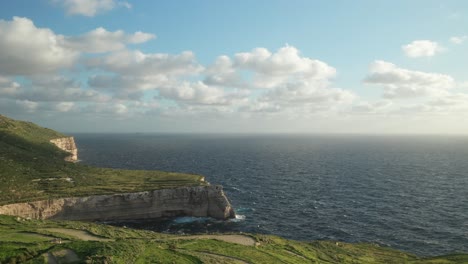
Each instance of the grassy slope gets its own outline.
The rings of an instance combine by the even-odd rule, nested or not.
[[[98,263],[155,263],[203,263],[240,263],[244,262],[253,263],[468,263],[468,255],[454,255],[425,259],[421,259],[413,255],[370,244],[352,244],[323,241],[308,243],[288,240],[273,236],[263,235],[249,235],[257,241],[257,246],[246,246],[209,239],[180,239],[175,235],[161,234],[149,231],[137,230],[87,223],[63,221],[58,222],[48,221],[27,220],[6,216],[0,216],[0,263],[11,263],[18,262],[44,263],[44,252],[56,253],[68,249],[72,250],[77,255],[81,262],[93,260]],[[84,241],[72,236],[52,231],[48,228],[61,228],[81,230],[86,230],[89,234],[109,241]],[[62,238],[63,244],[55,244],[51,242],[55,238]]]
[[[201,181],[203,176],[178,173],[172,173],[157,171],[141,171],[119,170],[92,167],[80,164],[69,163],[63,160],[67,154],[54,146],[49,140],[55,138],[64,137],[64,135],[49,129],[43,128],[28,122],[16,121],[0,115],[0,183],[0,204],[4,204],[32,200],[46,199],[53,197],[82,196],[96,194],[105,194],[121,192],[128,192],[185,186],[193,186],[207,184]]]
[[[176,236],[167,235],[146,231],[127,229],[89,223],[60,221],[61,222],[26,220],[0,215],[0,263],[44,263],[44,253],[52,253],[56,255],[64,249],[70,249],[77,255],[81,262],[104,263],[184,263],[366,263],[468,263],[468,255],[453,255],[421,260],[415,256],[390,249],[368,244],[352,244],[323,241],[308,243],[288,240],[277,237],[264,235],[250,235],[258,242],[258,246],[246,246],[208,239],[177,240]],[[63,158],[67,155],[49,143],[50,139],[65,136],[54,131],[42,128],[30,123],[12,120],[0,115],[0,183],[0,204],[44,198],[134,191],[159,188],[206,184],[200,181],[201,176],[153,171],[133,171],[98,168],[64,162]],[[63,234],[52,232],[46,228],[66,228],[80,230],[113,241],[85,241]],[[53,238],[62,238],[66,243],[61,244],[50,243]],[[68,182],[65,178],[72,178],[74,182]]]

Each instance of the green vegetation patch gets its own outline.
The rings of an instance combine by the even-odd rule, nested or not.
[[[56,258],[77,257],[81,263],[232,263],[362,263],[468,263],[468,254],[458,254],[427,258],[422,258],[403,252],[370,244],[352,244],[328,241],[304,242],[290,240],[268,235],[249,235],[256,240],[256,246],[249,246],[212,239],[181,239],[181,236],[164,234],[148,231],[123,228],[91,223],[68,221],[53,221],[27,220],[16,217],[6,216],[0,216],[0,263],[44,263],[48,256],[55,256]],[[58,232],[51,232],[47,230],[74,230],[104,239],[99,241],[80,240],[79,236],[72,236]],[[57,243],[57,238],[61,239],[61,243]]]
[[[0,132],[7,133],[11,135],[15,135],[28,141],[38,143],[48,142],[52,139],[66,137],[65,135],[55,131],[51,129],[41,127],[33,123],[23,121],[15,120],[5,117],[7,116],[0,115]]]
[[[63,161],[69,154],[59,149],[49,142],[53,138],[66,137],[64,135],[49,129],[43,128],[28,122],[16,121],[0,115],[0,183],[0,205],[12,203],[63,197],[80,196],[145,191],[158,189],[205,185],[202,175],[197,175],[156,171],[132,170],[123,170],[104,168],[99,168]]]

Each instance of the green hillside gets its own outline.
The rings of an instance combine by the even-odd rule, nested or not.
[[[50,129],[41,127],[33,123],[29,122],[14,120],[0,114],[0,133],[7,133],[11,135],[15,135],[28,141],[40,143],[47,142],[51,139],[65,137],[65,135]]]
[[[28,220],[6,216],[0,216],[0,263],[269,263],[422,263],[468,263],[468,255],[452,255],[422,259],[413,255],[371,244],[352,244],[327,241],[303,242],[288,240],[274,236],[245,234],[222,234],[187,236],[160,234],[155,232],[115,227],[90,223],[63,221],[44,221]]]
[[[96,194],[104,194],[151,190],[165,188],[171,188],[183,186],[193,186],[207,184],[202,181],[203,176],[178,173],[173,173],[157,171],[140,171],[120,170],[90,167],[79,163],[71,163],[63,160],[68,154],[54,146],[49,140],[57,138],[66,136],[49,129],[40,127],[29,122],[17,121],[0,115],[0,183],[0,205],[10,203],[59,197],[82,196]]]
[[[304,242],[289,240],[274,236],[264,235],[238,234],[233,235],[223,234],[187,236],[160,234],[155,232],[114,227],[89,223],[62,221],[58,222],[50,221],[37,221],[5,216],[0,216],[0,263],[46,263],[52,259],[62,263],[468,263],[468,255],[452,255],[422,259],[410,254],[371,244],[352,244],[328,241]]]

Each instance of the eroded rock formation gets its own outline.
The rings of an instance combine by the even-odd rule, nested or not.
[[[0,214],[13,215],[26,218],[41,219],[84,220],[94,221],[95,220],[124,220],[151,219],[163,217],[184,216],[211,217],[218,219],[223,219],[234,218],[235,214],[230,203],[224,193],[221,186],[210,185],[208,186],[186,187],[181,188],[156,190],[143,192],[93,196],[64,198],[22,203],[12,204],[0,206]]]
[[[74,162],[78,161],[78,151],[73,137],[65,137],[63,138],[59,138],[50,140],[50,142],[54,144],[59,148],[65,151],[70,153],[71,155],[65,158],[66,161]]]

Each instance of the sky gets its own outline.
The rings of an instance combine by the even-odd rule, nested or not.
[[[18,119],[31,121],[50,128],[69,133],[87,132],[242,133],[342,133],[377,134],[468,134],[468,1],[442,0],[345,1],[275,0],[238,1],[218,0],[129,1],[113,0],[17,0],[3,2],[0,11],[0,114]]]

